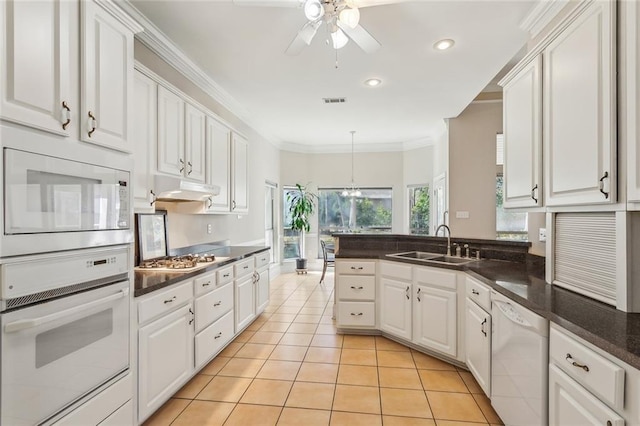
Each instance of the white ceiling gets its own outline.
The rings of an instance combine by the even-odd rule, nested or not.
[[[343,150],[351,145],[351,129],[356,131],[356,144],[387,146],[391,144],[417,145],[430,143],[444,131],[443,119],[457,116],[491,81],[525,44],[528,35],[518,26],[537,1],[523,0],[498,1],[484,0],[464,1],[454,0],[409,2],[362,8],[360,23],[383,45],[376,53],[366,54],[352,42],[338,52],[338,69],[334,68],[336,51],[326,44],[326,30],[322,26],[311,44],[299,56],[287,56],[284,51],[306,20],[300,8],[242,6],[233,4],[231,0],[203,1],[133,0],[132,4],[247,111],[255,128],[275,143],[308,151]],[[433,44],[444,37],[456,40],[454,48],[447,51],[435,51]],[[327,105],[321,100],[325,97],[346,97],[346,104]],[[382,78],[383,84],[375,88],[366,87],[362,82],[371,77]]]

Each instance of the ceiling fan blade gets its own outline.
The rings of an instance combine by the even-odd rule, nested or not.
[[[301,7],[304,2],[303,0],[233,0],[233,5],[244,6],[271,7],[283,7],[296,8]]]
[[[407,2],[409,0],[350,0],[354,7],[360,8],[367,7],[377,6]]]
[[[322,19],[314,21],[310,21],[304,24],[288,47],[285,52],[288,55],[293,56],[298,55],[302,51],[304,47],[309,45],[313,39],[318,29],[322,22]]]
[[[377,51],[382,45],[367,31],[360,25],[356,25],[355,29],[343,24],[338,20],[337,23],[340,29],[363,50],[367,53],[373,53]]]

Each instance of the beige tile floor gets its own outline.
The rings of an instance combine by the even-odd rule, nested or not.
[[[333,290],[333,274],[329,273],[325,284],[319,285],[319,273],[311,272],[307,275],[283,274],[271,281],[271,303],[264,312],[220,354],[152,416],[144,425],[294,425],[298,426],[331,425],[361,425],[472,426],[501,424],[488,399],[468,372],[379,336],[338,335],[332,318]]]

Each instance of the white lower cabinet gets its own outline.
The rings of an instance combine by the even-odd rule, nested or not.
[[[194,348],[193,305],[189,303],[139,329],[139,357],[138,361],[139,377],[138,393],[139,397],[139,421],[144,420],[158,408],[174,393],[178,390],[191,375],[194,369]]]
[[[554,426],[582,426],[593,425],[622,426],[626,423],[624,419],[587,391],[552,363],[549,368],[549,425]]]
[[[253,321],[256,316],[255,291],[255,278],[253,273],[255,268],[254,257],[234,263],[235,285],[235,317],[236,319],[235,328],[236,333],[240,331]]]
[[[379,294],[380,316],[380,329],[395,336],[408,340],[412,340],[412,267],[407,265],[402,265],[390,262],[380,262],[380,276],[379,280],[380,288]]]
[[[470,299],[466,298],[466,311],[465,332],[466,364],[480,386],[488,397],[490,396],[491,364],[491,315]]]
[[[255,256],[255,270],[256,268],[255,277],[255,309],[256,315],[262,314],[269,303],[270,299],[270,279],[269,270],[270,254],[268,250]]]
[[[195,337],[195,362],[196,368],[202,367],[230,341],[234,336],[234,315],[233,311],[229,311],[219,319],[199,333]]]
[[[375,329],[376,323],[375,283],[376,261],[372,260],[348,259],[337,259],[335,267],[336,309],[336,321],[338,327],[371,330]]]

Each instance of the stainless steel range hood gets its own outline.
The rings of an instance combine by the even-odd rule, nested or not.
[[[190,181],[175,177],[159,175],[154,175],[154,186],[157,201],[173,202],[190,201],[204,201],[211,197],[218,195],[221,189],[215,185],[209,185]]]

